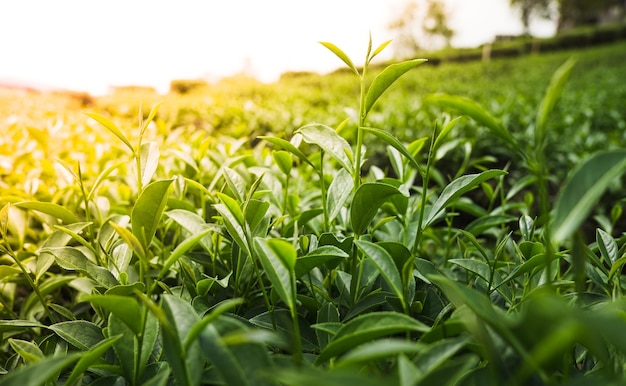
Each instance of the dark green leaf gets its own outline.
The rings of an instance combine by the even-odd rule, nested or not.
[[[101,329],[94,323],[83,320],[74,320],[76,321],[59,322],[48,327],[66,341],[81,350],[86,351],[97,344],[104,339]]]
[[[360,235],[364,233],[378,211],[382,204],[397,196],[403,196],[408,200],[407,196],[397,188],[391,185],[383,183],[364,183],[356,190],[350,211],[350,215],[353,229],[356,235]]]

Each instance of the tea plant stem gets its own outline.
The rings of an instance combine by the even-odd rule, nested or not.
[[[359,120],[357,130],[357,140],[354,165],[354,190],[356,191],[360,185],[361,171],[361,164],[363,140],[363,128],[365,124],[366,113],[365,109],[366,89],[367,61],[367,57],[360,77],[360,90],[359,113]]]
[[[423,224],[425,208],[427,200],[428,189],[430,173],[434,156],[434,150],[435,138],[437,130],[437,123],[433,131],[433,135],[431,141],[428,155],[426,168],[423,179],[422,193],[420,205],[420,209],[418,221],[418,227],[416,235],[413,246],[412,254],[416,256],[418,246],[421,242],[421,238],[423,230]]]
[[[323,215],[323,231],[328,232],[329,225],[328,216],[326,187],[324,177],[324,162],[323,164],[324,157],[324,153],[325,152],[321,151],[320,160],[320,168],[319,175],[321,192],[321,196]]]

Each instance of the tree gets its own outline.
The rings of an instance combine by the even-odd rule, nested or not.
[[[596,0],[592,1],[586,0],[558,0],[559,17],[558,30],[561,30],[578,26],[598,24],[603,18],[609,16],[612,10],[614,13],[624,15],[626,11],[626,2],[623,0]]]
[[[551,14],[551,6],[552,0],[510,0],[510,5],[520,11],[520,15],[524,30],[524,35],[530,35],[530,21],[533,16],[538,16],[544,18],[550,18]]]
[[[450,45],[450,40],[454,36],[454,32],[448,25],[449,16],[443,1],[439,0],[410,0],[405,3],[398,17],[388,24],[388,29],[392,31],[396,36],[396,55],[408,57],[423,49],[433,49]]]

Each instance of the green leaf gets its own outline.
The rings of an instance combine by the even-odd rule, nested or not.
[[[423,228],[424,228],[431,224],[442,210],[452,204],[462,195],[473,189],[489,179],[499,176],[507,174],[507,172],[500,170],[488,170],[478,174],[471,174],[462,176],[453,181],[445,187],[436,201],[432,206],[430,211],[424,220]]]
[[[290,142],[280,138],[268,136],[259,136],[258,138],[262,139],[271,143],[279,148],[283,149],[296,156],[311,166],[316,170],[316,167],[309,158]]]
[[[202,331],[200,338],[200,343],[205,356],[210,359],[226,384],[231,385],[249,385],[246,375],[241,365],[234,356],[230,349],[224,344],[216,328],[212,325],[207,325]]]
[[[327,245],[316,249],[308,253],[307,255],[297,258],[295,268],[295,277],[299,278],[310,271],[312,269],[325,263],[347,258],[349,255],[342,250],[334,246]]]
[[[264,239],[256,236],[254,243],[257,254],[262,264],[266,274],[272,285],[273,290],[277,292],[279,296],[292,311],[295,307],[295,297],[294,286],[292,286],[292,278],[294,281],[296,258],[296,252],[294,247],[286,241],[279,239]]]
[[[569,59],[557,69],[552,78],[545,95],[538,109],[535,127],[535,145],[538,149],[542,149],[544,147],[547,130],[547,123],[549,114],[551,113],[562,93],[565,84],[571,73],[576,61],[572,59]]]
[[[330,323],[335,323],[339,326],[337,329],[341,327],[339,311],[336,306],[331,302],[326,302],[319,310],[317,314],[315,333],[317,337],[319,346],[322,350],[329,343],[334,335],[334,331],[333,333],[326,331],[318,327]]]
[[[338,134],[335,130],[328,126],[321,124],[309,124],[300,128],[295,132],[303,136],[304,142],[317,145],[327,153],[352,175],[353,171],[351,160],[353,158],[352,151],[347,141]]]
[[[82,272],[102,286],[108,288],[120,284],[110,271],[93,263],[78,249],[71,247],[62,247],[58,248],[47,248],[41,251],[52,253],[55,256],[57,264],[64,269],[74,271]]]
[[[334,365],[338,368],[367,363],[390,357],[396,356],[403,353],[407,353],[414,354],[423,351],[426,346],[418,342],[411,341],[394,338],[388,339],[377,340],[363,344],[350,351],[339,359]]]
[[[367,116],[373,106],[386,89],[405,73],[411,69],[427,61],[426,59],[414,59],[412,60],[392,64],[387,67],[376,76],[369,88],[365,99],[364,112],[365,116]]]
[[[155,234],[167,202],[168,190],[174,179],[162,180],[153,182],[146,186],[138,198],[132,210],[131,217],[132,234],[141,242],[144,250],[147,250]]]
[[[130,151],[134,153],[133,147],[128,140],[116,125],[106,117],[93,113],[84,113],[89,117],[95,120],[107,129],[122,141],[130,150]]]
[[[249,226],[251,231],[255,231],[258,226],[262,223],[268,210],[270,207],[270,203],[267,201],[263,201],[255,199],[252,199],[247,202],[245,209],[245,220]],[[266,230],[262,230],[264,234]]]
[[[555,199],[554,214],[550,227],[554,241],[557,245],[563,242],[581,225],[607,188],[620,176],[626,171],[626,150],[617,150],[598,153],[583,161],[570,175]]]
[[[223,167],[225,181],[226,181],[228,186],[235,196],[238,202],[242,202],[245,200],[246,192],[246,184],[243,178],[239,174],[239,173],[232,169],[227,167]]]
[[[615,263],[619,258],[619,249],[616,242],[613,237],[601,229],[596,229],[596,240],[600,251],[605,261],[611,265]]]
[[[79,359],[82,353],[57,356],[49,356],[44,358],[36,363],[15,370],[1,377],[0,384],[4,386],[44,385],[51,381],[55,381],[59,373],[64,369]]]
[[[396,197],[404,197],[408,200],[407,195],[394,186],[384,183],[365,183],[360,186],[355,193],[350,211],[350,215],[353,229],[356,235],[360,235],[364,233],[378,211],[382,204]]]
[[[213,225],[209,226],[198,214],[185,210],[176,209],[165,212],[165,215],[176,222],[184,229],[192,235],[201,233],[208,229],[213,229],[217,231],[217,228]],[[211,250],[211,239],[209,235],[207,235],[198,242],[207,250]]]
[[[160,154],[159,148],[157,142],[146,142],[141,145],[140,157],[141,169],[141,176],[142,186],[146,186],[150,182],[156,171],[158,166]]]
[[[210,229],[206,229],[201,232],[191,236],[187,238],[182,242],[173,250],[164,263],[162,268],[159,274],[159,277],[163,277],[167,272],[173,264],[174,264],[188,251],[196,245],[206,236],[213,231]]]
[[[359,71],[358,71],[351,60],[342,50],[332,43],[328,42],[320,42],[320,45],[321,44],[332,52],[346,64],[356,75],[360,77]]]
[[[457,265],[468,271],[469,271],[482,278],[486,281],[490,280],[491,273],[491,269],[489,265],[483,261],[476,260],[470,259],[450,259],[449,262],[453,264]]]
[[[380,129],[369,127],[363,127],[362,129],[373,134],[380,139],[400,152],[420,173],[423,177],[424,173],[419,164],[408,149],[395,137],[386,131]]]
[[[277,151],[273,151],[272,156],[275,162],[283,174],[288,175],[290,174],[293,164],[293,160],[291,155],[288,151],[282,150]]]
[[[453,108],[470,117],[480,124],[489,129],[494,135],[502,140],[515,151],[523,152],[520,146],[515,139],[503,125],[481,105],[469,99],[462,97],[443,94],[438,94],[429,97],[428,101],[438,104],[444,107]]]
[[[373,51],[369,57],[368,62],[368,63],[383,50],[393,41],[391,40],[387,40],[377,47],[376,50]]]
[[[121,338],[114,342],[113,346],[118,362],[123,373],[128,380],[134,380],[136,376],[135,371],[138,367],[136,363],[137,359],[138,343],[137,338],[133,331],[113,313],[109,314],[107,330],[109,337],[118,336]]]
[[[55,332],[59,336],[66,341],[81,350],[86,351],[104,339],[101,328],[91,322],[83,320],[76,320],[74,321],[61,322],[49,326],[49,329]]]
[[[250,255],[249,247],[247,241],[247,236],[244,227],[244,216],[239,206],[235,200],[225,194],[219,193],[218,194],[223,204],[215,204],[214,207],[221,216],[225,226],[228,232],[240,249]]]
[[[390,287],[395,295],[399,298],[404,308],[406,308],[406,302],[404,295],[402,279],[399,271],[391,255],[382,247],[367,241],[356,240],[354,242],[361,251],[373,262],[377,269]]]
[[[163,329],[163,350],[165,358],[171,366],[174,377],[179,385],[196,385],[200,384],[205,362],[201,351],[199,342],[195,341],[185,350],[183,344],[194,325],[200,321],[200,317],[188,302],[178,297],[166,294],[162,296],[162,308],[173,330]]]
[[[13,204],[14,207],[38,211],[56,218],[60,219],[63,223],[68,224],[79,222],[79,219],[71,212],[65,208],[59,205],[49,202],[29,201]]]
[[[354,186],[354,182],[350,174],[344,169],[340,169],[335,175],[328,189],[327,208],[329,222],[334,220],[339,214],[341,210],[350,197]]]
[[[18,339],[9,338],[8,342],[11,347],[22,359],[26,363],[34,363],[38,362],[45,357],[45,356],[41,350],[37,345],[32,342],[27,341]]]
[[[145,131],[149,124],[155,117],[158,112],[160,107],[162,103],[162,101],[157,103],[151,108],[151,110],[147,118],[143,123],[142,128],[142,133]]]
[[[127,246],[131,248],[134,253],[142,260],[146,260],[146,252],[142,244],[136,236],[124,227],[112,221],[108,223],[118,234],[127,245]]]
[[[83,353],[72,371],[65,384],[71,385],[93,364],[112,347],[114,343],[120,339],[120,336],[116,336],[102,340],[97,343],[86,352]]]
[[[358,316],[348,322],[338,330],[331,342],[322,350],[316,361],[317,365],[323,363],[336,356],[340,355],[349,350],[361,344],[372,341],[378,338],[408,332],[425,332],[429,330],[428,326],[409,316],[395,312],[381,311]]]
[[[143,327],[143,321],[142,308],[138,301],[134,297],[106,294],[108,295],[92,295],[85,297],[85,300],[93,304],[101,307],[114,314],[132,330],[135,335],[141,334]]]
[[[458,117],[448,122],[438,134],[433,145],[433,152],[436,152],[439,148],[446,137],[452,129],[458,122],[461,118],[462,117]]]

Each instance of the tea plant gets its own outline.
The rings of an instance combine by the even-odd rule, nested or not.
[[[601,151],[587,158],[560,184],[547,161],[553,140],[550,118],[574,66],[567,61],[554,75],[535,116],[530,145],[477,102],[462,97],[435,95],[427,99],[451,111],[460,111],[488,129],[493,139],[512,150],[511,161],[500,169],[491,168],[491,154],[472,154],[472,144],[457,133],[469,123],[443,116],[430,129],[407,140],[373,113],[391,85],[425,60],[409,60],[374,70],[371,62],[390,42],[372,50],[371,37],[362,68],[333,43],[321,43],[345,63],[359,92],[354,96],[356,117],[329,116],[326,123],[305,123],[264,136],[253,142],[187,127],[155,105],[146,116],[140,106],[137,129],[123,130],[123,117],[87,113],[100,127],[96,137],[117,141],[109,156],[86,157],[91,164],[62,161],[58,170],[74,182],[49,186],[50,194],[2,193],[0,216],[1,384],[262,385],[373,384],[424,385],[620,384],[624,380],[626,350],[623,291],[624,238],[615,238],[621,213],[618,204],[590,244],[579,230],[604,194],[626,170],[625,150]],[[442,158],[460,143],[464,152],[463,160],[451,170],[442,166]],[[377,158],[376,148],[384,148],[385,163],[365,167],[367,157]],[[560,185],[553,197],[550,184]]]

